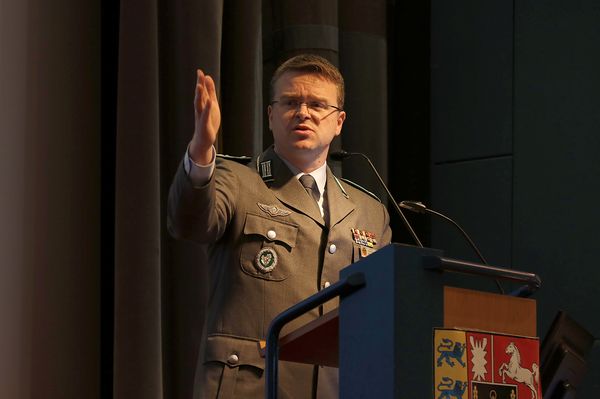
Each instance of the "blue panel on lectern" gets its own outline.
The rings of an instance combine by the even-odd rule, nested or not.
[[[424,264],[443,256],[440,250],[393,244],[383,248],[364,259],[343,269],[340,274],[341,279],[355,272],[364,273],[366,285],[353,293],[341,298],[339,312],[340,399],[365,398],[431,398],[433,393],[432,333],[434,327],[443,327],[443,286],[451,286],[479,290],[483,287],[493,287],[488,277],[436,271],[424,268]]]
[[[366,286],[348,297],[342,299],[340,306],[340,365],[340,398],[359,398],[430,397],[432,384],[431,361],[431,327],[442,325],[442,279],[440,273],[423,270],[421,260],[423,255],[441,255],[441,251],[396,245],[386,247],[371,255],[363,261],[353,264],[342,271],[341,276],[358,271],[365,273]]]

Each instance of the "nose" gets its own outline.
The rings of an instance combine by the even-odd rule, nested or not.
[[[296,111],[296,115],[297,117],[307,119],[305,118],[310,118],[310,111],[307,103],[305,102],[300,102]]]

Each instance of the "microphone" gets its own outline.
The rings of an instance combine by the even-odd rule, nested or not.
[[[352,156],[354,154],[348,152],[344,150],[343,150],[332,152],[329,154],[329,158],[335,161],[342,161]]]
[[[363,153],[349,152],[342,150],[338,151],[332,152],[329,155],[330,159],[337,161],[342,161],[353,156],[360,156],[366,160],[379,181],[381,185],[385,190],[389,198],[392,202],[403,223],[416,243],[419,247],[423,247],[423,244],[421,242],[396,201],[375,167],[369,158]]]
[[[400,201],[400,207],[404,208],[416,213],[427,213],[435,215],[449,222],[455,226],[461,233],[466,239],[471,247],[476,253],[479,258],[484,265],[489,265],[475,244],[469,236],[459,224],[452,219],[439,212],[433,210],[428,208],[422,202],[416,201]],[[495,279],[496,284],[502,294],[504,294],[504,290],[497,279]]]

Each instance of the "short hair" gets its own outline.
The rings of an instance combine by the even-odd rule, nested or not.
[[[287,60],[276,69],[270,82],[270,90],[272,99],[275,92],[275,84],[285,72],[303,72],[316,74],[336,85],[337,89],[337,100],[339,108],[343,108],[344,102],[344,79],[337,67],[336,67],[323,57],[312,54],[302,54],[293,57]]]

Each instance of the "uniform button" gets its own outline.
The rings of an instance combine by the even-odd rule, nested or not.
[[[234,354],[232,354],[228,357],[227,361],[229,364],[234,365],[238,363],[239,362],[239,358],[238,355]]]
[[[330,244],[329,248],[329,252],[332,254],[334,254],[336,252],[337,248],[335,244]]]
[[[267,232],[267,236],[270,240],[274,240],[277,236],[276,232],[274,230],[270,230]]]
[[[329,281],[326,281],[323,285],[324,288],[327,288],[331,285]]]

